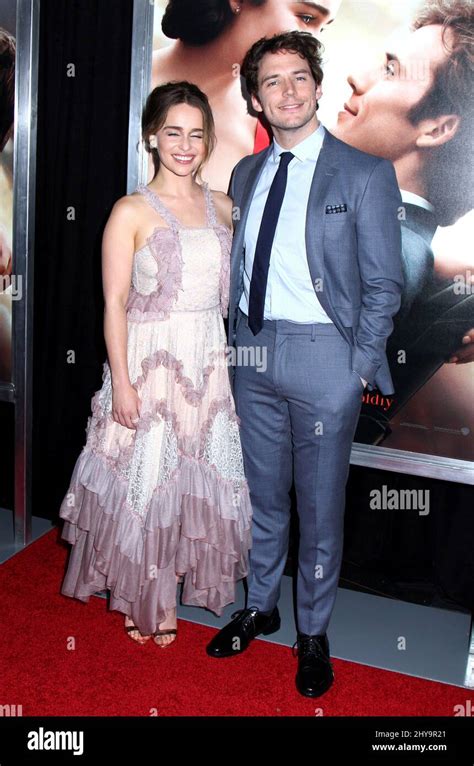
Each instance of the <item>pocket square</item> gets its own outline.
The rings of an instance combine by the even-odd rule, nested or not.
[[[344,202],[340,204],[330,205],[326,205],[325,212],[327,214],[340,213],[347,212],[347,206]]]

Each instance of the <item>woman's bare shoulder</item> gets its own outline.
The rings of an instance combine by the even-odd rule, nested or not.
[[[131,193],[118,198],[113,205],[109,217],[109,224],[113,223],[114,226],[131,228],[135,229],[140,219],[140,212],[144,210],[143,203],[143,196],[138,193]]]
[[[121,212],[123,215],[135,213],[138,210],[143,209],[146,204],[146,201],[142,193],[138,191],[134,191],[123,196],[116,200],[114,204],[114,208]]]
[[[232,228],[232,215],[233,203],[231,198],[224,192],[216,190],[210,190],[217,210],[220,214],[220,216],[229,228]]]

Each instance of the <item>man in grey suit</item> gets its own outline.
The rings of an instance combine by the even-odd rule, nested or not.
[[[274,139],[269,148],[254,156],[243,158],[234,169],[230,190],[238,216],[232,248],[228,343],[236,355],[231,375],[237,411],[240,418],[245,469],[252,499],[253,521],[247,603],[206,647],[210,657],[229,657],[244,651],[256,635],[273,633],[281,626],[277,605],[287,552],[290,516],[290,491],[294,475],[300,533],[297,591],[297,691],[306,696],[320,696],[333,684],[333,673],[326,633],[336,595],[342,557],[345,490],[351,446],[365,385],[388,394],[394,392],[384,349],[400,304],[402,278],[399,214],[400,196],[392,164],[342,143],[323,127],[316,114],[322,90],[321,44],[307,32],[289,32],[256,42],[245,56],[243,72],[254,109],[262,112],[272,127]]]

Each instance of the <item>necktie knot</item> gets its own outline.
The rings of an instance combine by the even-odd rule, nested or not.
[[[279,166],[280,168],[285,166],[287,167],[289,163],[294,157],[292,153],[288,151],[289,152],[282,152],[280,155],[280,161]]]

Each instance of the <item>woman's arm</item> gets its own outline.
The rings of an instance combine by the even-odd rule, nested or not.
[[[233,226],[232,213],[233,207],[233,203],[231,198],[223,192],[212,189],[212,193],[216,209],[219,221],[225,224],[232,232]]]
[[[220,306],[222,317],[228,317],[230,278],[230,255],[232,243],[232,200],[225,193],[218,191],[212,191],[212,193],[219,222],[224,223],[228,230],[227,234],[219,235],[221,247],[221,264],[219,289],[220,297]]]
[[[112,408],[114,419],[121,424],[129,428],[135,428],[133,420],[138,418],[138,396],[129,379],[127,355],[127,328],[126,305],[130,288],[134,249],[136,218],[136,212],[132,203],[126,197],[118,200],[115,204],[105,227],[102,242],[102,271],[104,302],[104,334],[111,373],[113,393],[113,403]]]

